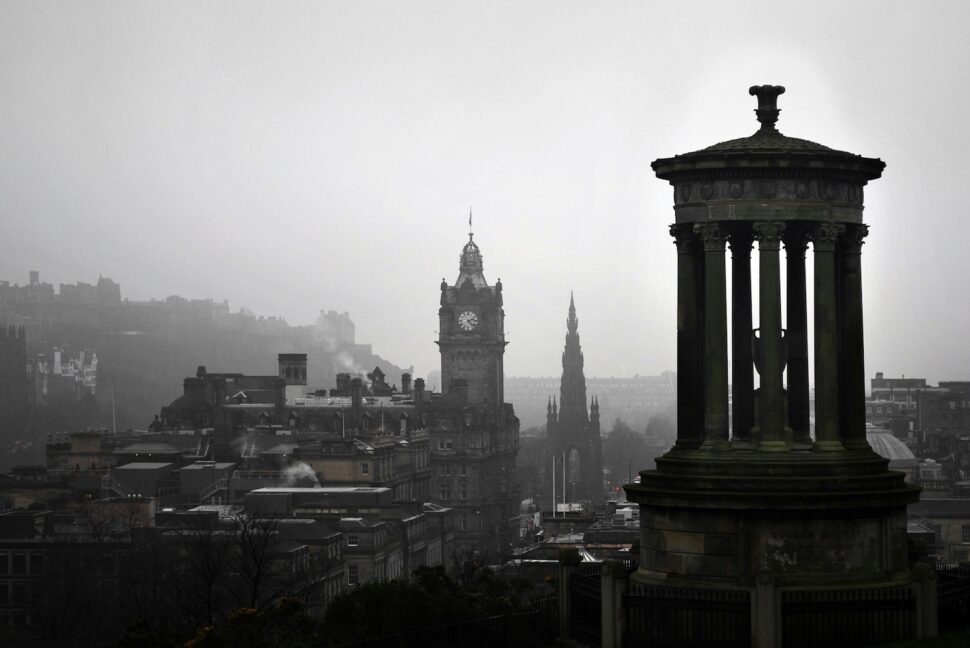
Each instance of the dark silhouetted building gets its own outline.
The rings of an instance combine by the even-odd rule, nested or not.
[[[597,503],[604,499],[602,448],[600,433],[599,406],[595,398],[587,410],[587,392],[583,366],[584,362],[578,330],[578,321],[574,301],[571,294],[567,320],[567,330],[563,355],[559,402],[549,402],[547,416],[547,436],[550,453],[565,458],[566,484],[565,499],[572,501],[587,501]]]
[[[672,184],[675,220],[670,229],[677,245],[677,302],[678,408],[676,445],[625,489],[630,500],[640,505],[640,556],[622,603],[623,614],[603,612],[602,619],[624,619],[603,630],[624,639],[673,645],[743,645],[766,646],[870,645],[936,634],[935,583],[928,565],[911,567],[907,550],[906,506],[919,500],[919,488],[906,483],[902,472],[888,470],[889,460],[875,453],[867,440],[862,307],[861,250],[868,228],[863,222],[863,188],[882,174],[885,163],[784,135],[776,129],[778,86],[754,86],[760,129],[753,135],[652,162],[657,177]],[[757,244],[759,328],[752,329],[751,245]],[[808,364],[808,287],[814,300],[814,373]],[[815,435],[809,425],[810,374],[815,373]],[[901,609],[897,623],[881,623],[887,608]],[[812,244],[813,278],[806,277],[806,249]],[[845,601],[864,601],[844,615]],[[609,572],[611,581],[624,576],[621,569]],[[730,281],[725,269],[730,245]]]

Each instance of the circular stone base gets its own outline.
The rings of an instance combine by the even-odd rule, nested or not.
[[[721,586],[745,586],[763,577],[788,583],[823,587],[846,582],[885,582],[905,577],[908,568],[906,545],[906,505],[918,501],[919,488],[905,483],[903,473],[887,470],[888,462],[871,451],[819,452],[773,454],[754,451],[707,452],[700,450],[675,450],[657,459],[657,470],[640,472],[641,483],[625,485],[628,498],[641,506],[640,567],[637,578],[643,582],[694,581]]]

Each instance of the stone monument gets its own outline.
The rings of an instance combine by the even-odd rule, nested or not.
[[[907,559],[906,506],[918,500],[918,491],[871,449],[866,439],[861,250],[868,228],[863,222],[863,188],[882,174],[884,162],[783,135],[775,128],[782,86],[760,85],[749,89],[758,100],[756,134],[652,163],[656,176],[673,185],[675,221],[670,227],[678,253],[678,417],[676,446],[656,461],[656,470],[642,470],[640,483],[626,485],[627,497],[641,506],[640,562],[630,584],[643,597],[685,596],[740,605],[739,620],[750,610],[750,626],[734,629],[739,643],[761,646],[823,645],[839,634],[853,646],[935,633],[935,620]],[[814,374],[810,376],[806,258],[809,243],[813,254]],[[751,248],[756,243],[758,259],[758,327],[752,325]],[[730,345],[727,308],[726,249],[731,249]],[[899,611],[895,629],[865,630],[865,625],[885,627],[886,610]],[[785,249],[786,302],[782,302],[781,246]],[[815,419],[813,431],[809,406],[811,384],[815,386]]]

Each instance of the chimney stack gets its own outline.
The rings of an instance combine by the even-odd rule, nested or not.
[[[350,383],[351,387],[352,407],[356,413],[361,408],[363,391],[362,380],[359,378],[353,378]]]
[[[414,382],[414,395],[413,399],[415,403],[418,414],[422,413],[425,387],[425,382],[423,378],[417,378]]]
[[[411,385],[412,377],[410,373],[404,372],[401,376],[401,390],[404,395],[409,395],[411,391]]]
[[[341,396],[348,396],[350,391],[350,373],[338,373],[336,376],[336,395]]]

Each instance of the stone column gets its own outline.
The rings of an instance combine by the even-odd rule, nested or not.
[[[816,427],[815,432],[815,450],[838,451],[844,449],[839,432],[839,373],[835,255],[836,240],[845,228],[843,224],[821,223],[812,234],[814,257],[815,350]]]
[[[810,431],[809,390],[809,369],[807,327],[807,299],[805,261],[805,253],[807,246],[807,239],[804,230],[799,228],[786,231],[784,238],[787,260],[787,331],[786,338],[788,355],[787,360],[788,382],[788,425],[792,429],[794,447],[800,449],[809,449],[812,444]]]
[[[841,410],[840,423],[842,442],[847,450],[870,450],[866,437],[865,396],[865,380],[862,288],[861,271],[861,249],[864,237],[869,233],[867,225],[848,225],[838,244],[838,261],[840,296],[839,326],[840,334],[839,354]]]
[[[777,222],[762,222],[753,224],[754,233],[759,245],[760,349],[760,410],[759,415],[760,440],[758,449],[764,451],[785,451],[791,448],[786,435],[783,385],[784,355],[782,343],[779,251],[784,224]]]
[[[560,548],[559,553],[559,642],[567,642],[570,638],[571,614],[571,599],[570,578],[582,560],[577,548]]]
[[[732,369],[731,373],[732,397],[732,440],[735,448],[749,449],[754,447],[751,435],[751,429],[754,425],[753,388],[753,365],[751,345],[752,317],[750,252],[752,244],[752,234],[748,223],[738,223],[735,230],[730,236],[730,245],[732,256]]]
[[[911,585],[916,599],[916,638],[933,637],[938,635],[938,586],[936,573],[933,567],[924,562],[917,562],[912,568],[913,580]]]
[[[677,437],[675,448],[680,449],[697,449],[702,441],[703,429],[698,423],[700,419],[696,414],[697,404],[702,401],[700,349],[698,307],[698,290],[697,259],[699,247],[692,225],[671,225],[670,232],[675,239],[678,252],[677,356]]]
[[[627,573],[622,562],[617,560],[604,560],[601,570],[601,648],[623,648],[623,596],[626,590],[627,582]]]
[[[725,267],[725,233],[722,227],[716,223],[695,224],[695,229],[703,238],[705,275],[704,284],[704,440],[701,448],[709,450],[725,450],[730,448],[728,441],[728,396],[727,351],[726,290]]]
[[[771,571],[763,567],[756,576],[751,610],[752,620],[752,648],[774,648],[779,645],[780,633],[777,621],[778,597],[774,575]]]

